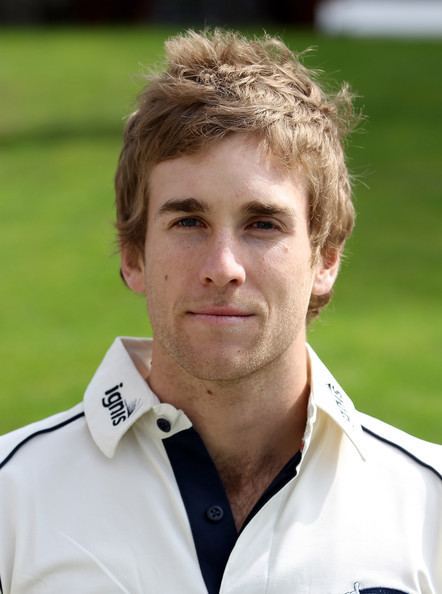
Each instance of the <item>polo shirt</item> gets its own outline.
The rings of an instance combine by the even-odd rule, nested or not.
[[[189,418],[180,410],[160,401],[148,386],[151,342],[144,339],[120,338],[114,342],[85,392],[84,401],[71,409],[0,438],[0,591],[4,594],[214,594],[442,594],[442,480],[441,447],[417,439],[356,411],[350,399],[310,347],[311,389],[302,453],[296,451],[255,506],[239,533],[235,529],[229,503],[213,463]]]

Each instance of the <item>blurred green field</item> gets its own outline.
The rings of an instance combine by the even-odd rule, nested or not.
[[[1,269],[0,296],[0,433],[77,403],[107,347],[116,335],[144,335],[149,332],[143,300],[130,294],[120,283],[113,234],[113,176],[119,150],[124,116],[131,112],[144,69],[161,58],[163,38],[172,31],[150,29],[0,30],[0,247]],[[359,216],[355,236],[350,242],[333,304],[311,330],[310,341],[360,408],[425,439],[442,442],[441,354],[442,350],[441,266],[442,244],[442,78],[440,74],[442,42],[332,39],[289,30],[281,34],[295,50],[314,45],[317,50],[306,58],[307,65],[323,68],[331,79],[348,81],[359,95],[367,120],[350,145],[350,167],[357,179],[355,194]]]

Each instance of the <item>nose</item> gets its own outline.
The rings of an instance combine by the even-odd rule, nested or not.
[[[241,260],[239,246],[236,245],[234,238],[225,235],[212,238],[205,247],[206,249],[200,270],[200,281],[205,285],[213,285],[219,287],[224,287],[228,285],[233,285],[240,286],[245,282],[246,276],[245,268]]]

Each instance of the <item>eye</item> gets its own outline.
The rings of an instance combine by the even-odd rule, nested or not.
[[[193,227],[198,227],[202,226],[202,222],[198,219],[194,217],[184,217],[175,222],[174,225],[178,227],[182,227],[186,228]]]
[[[252,229],[268,231],[271,231],[280,229],[280,227],[275,221],[269,220],[258,220],[251,223],[250,226]]]

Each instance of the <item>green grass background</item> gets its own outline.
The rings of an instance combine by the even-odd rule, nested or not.
[[[124,115],[131,112],[141,81],[140,74],[151,64],[161,59],[163,38],[172,31],[150,29],[0,30],[0,387],[0,429],[1,433],[77,403],[107,347],[116,335],[144,335],[149,332],[143,300],[131,294],[120,284],[113,235],[113,176],[120,146]],[[442,42],[329,38],[288,30],[281,34],[295,50],[314,45],[317,51],[306,58],[308,65],[325,69],[330,79],[347,80],[361,97],[358,102],[368,117],[361,131],[355,135],[349,148],[351,171],[365,182],[354,186],[358,217],[356,233],[350,242],[333,303],[310,331],[310,341],[360,408],[425,439],[442,442],[441,346],[442,80],[440,73]]]

